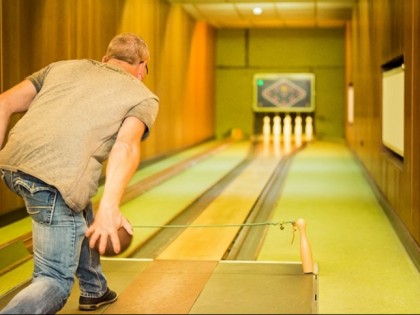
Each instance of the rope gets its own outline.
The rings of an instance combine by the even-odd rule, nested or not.
[[[279,225],[280,229],[284,230],[284,224],[290,224],[293,226],[292,231],[292,237],[291,244],[293,244],[295,236],[296,226],[295,221],[283,221],[281,222],[261,222],[253,223],[231,224],[214,224],[192,225],[183,224],[163,225],[132,225],[133,228],[204,228],[227,227],[246,227],[263,226],[267,226],[269,225],[274,226]]]
[[[132,225],[133,228],[187,228],[191,227],[192,228],[204,228],[225,227],[250,227],[259,226],[270,225],[274,226],[279,225],[281,230],[285,229],[284,228],[284,224],[290,224],[294,225],[296,223],[293,221],[284,221],[280,222],[261,222],[253,223],[231,224],[214,224],[192,225],[183,224],[165,225]]]

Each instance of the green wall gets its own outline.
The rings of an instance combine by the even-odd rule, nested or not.
[[[258,73],[294,73],[309,72],[315,74],[315,83],[316,107],[314,115],[314,130],[317,138],[344,138],[345,96],[345,52],[344,29],[218,29],[216,33],[216,136],[220,138],[229,134],[232,128],[241,128],[247,136],[257,133],[261,133],[262,118],[263,114],[255,114],[252,109],[253,97],[253,74]]]

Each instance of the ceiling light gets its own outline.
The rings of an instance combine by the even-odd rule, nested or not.
[[[262,13],[262,9],[260,7],[256,7],[253,9],[253,13],[256,15],[260,15]]]

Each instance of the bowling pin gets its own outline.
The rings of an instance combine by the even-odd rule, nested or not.
[[[268,142],[270,138],[271,133],[270,118],[268,115],[263,117],[263,132],[264,142]]]
[[[311,141],[313,136],[313,120],[311,116],[307,116],[305,120],[305,133],[306,141]]]
[[[307,237],[306,230],[306,223],[304,219],[298,219],[294,224],[298,228],[300,235],[300,253],[302,264],[304,274],[305,273],[312,273],[313,271],[313,262],[311,246]]]
[[[301,146],[302,132],[302,119],[300,115],[298,114],[295,119],[294,131],[295,141],[297,147]]]
[[[298,114],[295,119],[295,121],[294,132],[295,136],[300,136],[302,133],[302,119],[300,115]]]
[[[280,140],[281,130],[281,119],[279,115],[275,115],[273,119],[273,134],[274,140],[273,138],[274,144],[279,144]]]
[[[289,137],[291,136],[292,126],[291,122],[292,122],[291,116],[288,114],[287,113],[284,119],[283,129],[283,133],[284,137]]]
[[[281,119],[279,115],[275,115],[273,119],[273,135],[276,136],[280,136],[281,132]]]
[[[283,121],[283,130],[284,150],[286,154],[287,152],[287,154],[291,152],[291,142],[292,124],[292,120],[290,115],[288,114],[287,113]]]

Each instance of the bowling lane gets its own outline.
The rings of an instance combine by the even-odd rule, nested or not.
[[[203,212],[175,241],[168,246],[164,252],[159,255],[157,259],[179,259],[202,260],[221,260],[227,250],[238,232],[240,228],[240,224],[244,223],[249,214],[277,165],[280,160],[276,156],[257,156],[247,167]],[[228,227],[222,225],[234,225],[239,224],[238,226]]]
[[[166,181],[122,205],[121,210],[134,227],[134,231],[133,242],[125,252],[117,256],[119,257],[128,257],[134,254],[137,248],[143,244],[163,227],[179,215],[190,205],[212,186],[215,185],[234,168],[247,158],[251,144],[247,141],[235,142],[216,154],[210,156],[201,162],[170,178]]]

